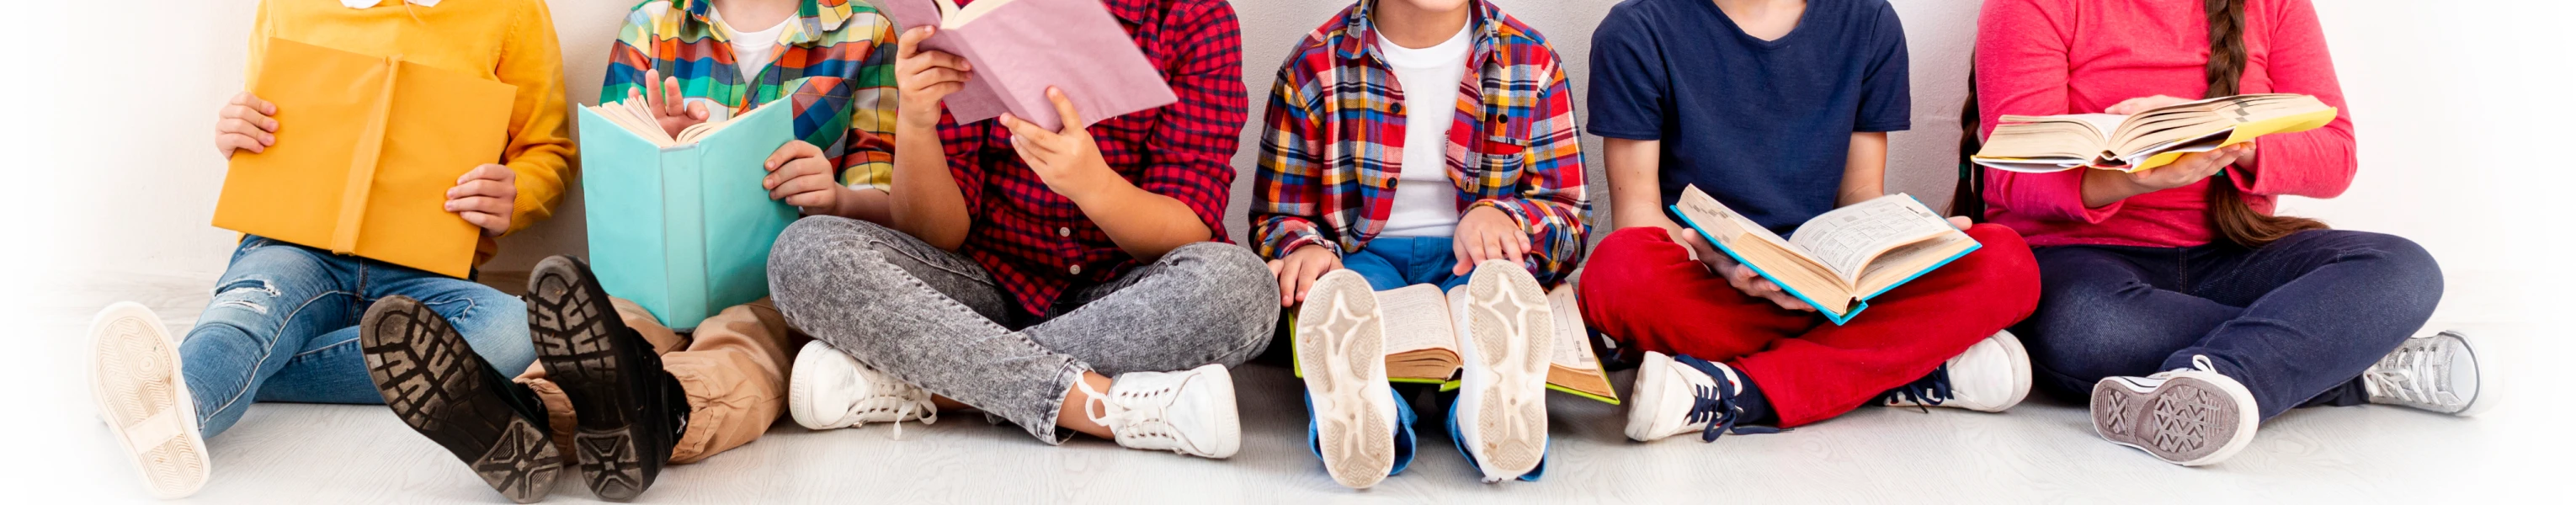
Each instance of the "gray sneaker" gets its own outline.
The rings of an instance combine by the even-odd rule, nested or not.
[[[2198,466],[2221,462],[2250,445],[2259,420],[2259,410],[2250,392],[2240,382],[2214,371],[2206,357],[2194,356],[2194,367],[2161,372],[2145,377],[2108,377],[2098,382],[2091,396],[2091,417],[2098,434],[2113,443],[2140,449],[2162,460],[2184,466]]]
[[[2430,335],[2410,338],[2363,373],[2362,378],[2371,403],[2402,406],[2458,416],[2472,416],[2493,406],[2492,377],[2483,370],[2472,340],[2464,333],[2446,330]]]

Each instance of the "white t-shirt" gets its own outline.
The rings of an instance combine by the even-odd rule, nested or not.
[[[1405,237],[1453,236],[1461,215],[1457,203],[1458,188],[1450,179],[1446,157],[1449,131],[1454,122],[1460,86],[1470,52],[1470,31],[1464,26],[1455,36],[1431,47],[1418,49],[1405,48],[1381,38],[1377,45],[1394,74],[1404,97],[1406,127],[1392,207],[1380,236]]]
[[[724,32],[736,58],[738,67],[744,79],[749,80],[770,64],[779,45],[778,41],[788,21],[796,19],[793,13],[768,28],[749,32],[739,31],[732,25],[723,21],[720,14],[713,14],[715,24]]]

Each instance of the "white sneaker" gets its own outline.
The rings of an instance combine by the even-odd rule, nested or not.
[[[1087,382],[1075,382],[1089,397],[1085,410],[1090,420],[1110,428],[1118,445],[1134,449],[1172,451],[1180,454],[1219,459],[1230,457],[1240,448],[1240,423],[1236,409],[1234,388],[1228,370],[1222,365],[1210,364],[1190,370],[1178,372],[1132,372],[1115,377],[1109,391],[1102,393],[1090,390]]]
[[[2028,354],[2016,337],[2007,331],[2000,331],[1973,345],[1961,354],[1946,361],[1943,366],[1921,380],[1889,391],[1880,402],[1888,406],[1913,407],[1941,406],[1987,412],[2002,412],[2025,400],[2032,385],[2032,371]]]
[[[1387,381],[1384,356],[1385,328],[1375,293],[1366,279],[1351,270],[1334,270],[1317,279],[1297,315],[1293,336],[1298,368],[1312,412],[1317,442],[1327,472],[1337,482],[1352,488],[1367,488],[1385,479],[1394,464],[1397,408]]]
[[[210,478],[210,463],[196,416],[195,405],[182,373],[179,350],[159,318],[145,306],[131,302],[118,302],[97,313],[91,325],[90,383],[93,396],[111,431],[142,474],[152,495],[165,499],[185,497],[197,492]]]
[[[2371,403],[2403,406],[2466,417],[2485,411],[2493,405],[2492,374],[2484,374],[2474,345],[2465,333],[2445,330],[2432,335],[2410,338],[2363,373],[2362,377]]]
[[[1454,297],[1453,312],[1463,324],[1458,346],[1464,366],[1455,413],[1460,439],[1488,484],[1526,475],[1542,462],[1547,443],[1545,384],[1554,332],[1554,318],[1545,293],[1534,278],[1517,263],[1490,259],[1476,266],[1469,283],[1456,289],[1469,290],[1465,297]]]
[[[925,424],[936,423],[937,409],[929,392],[864,366],[853,358],[819,341],[810,341],[802,348],[790,372],[788,398],[791,417],[800,425],[817,430],[862,426],[868,423],[882,422],[895,424],[895,435],[899,436],[902,422],[918,420]]]
[[[2098,434],[2111,442],[2140,449],[2162,460],[2184,466],[2198,466],[2221,462],[2250,445],[2261,416],[2252,394],[2238,381],[2214,371],[2206,357],[2194,356],[2194,367],[2162,372],[2145,377],[2108,377],[2098,382],[2091,396],[2091,417]]]
[[[1687,363],[1665,354],[1649,351],[1644,355],[1629,401],[1629,417],[1624,433],[1634,441],[1649,442],[1677,435],[1698,432],[1704,441],[1712,441],[1726,433],[1769,433],[1777,430],[1765,427],[1736,427],[1740,412],[1735,409],[1734,398],[1745,391],[1743,377],[1726,365],[1694,360],[1697,364]]]

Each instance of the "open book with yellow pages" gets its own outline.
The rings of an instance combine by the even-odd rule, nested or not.
[[[445,195],[461,175],[482,164],[501,163],[516,87],[465,73],[406,61],[399,56],[379,57],[271,37],[246,89],[276,106],[296,127],[279,129],[276,143],[261,153],[240,152],[232,156],[212,222],[213,226],[460,278],[469,276],[479,236],[477,227],[444,210]]]
[[[2004,115],[1972,160],[1977,164],[2002,170],[2031,173],[2057,172],[2081,167],[2136,172],[2163,166],[2183,155],[2251,141],[2262,135],[2310,130],[2330,123],[2339,112],[2311,96],[2292,94],[2253,94],[2206,99],[2156,108],[2133,115],[2089,114],[2042,116]]]
[[[1457,388],[1457,376],[1464,363],[1457,346],[1467,323],[1458,318],[1466,302],[1465,289],[1443,293],[1437,285],[1419,284],[1376,293],[1385,332],[1386,373],[1391,382],[1441,384],[1445,390]],[[1547,388],[1615,405],[1620,403],[1583,323],[1572,284],[1564,284],[1549,292],[1548,299],[1555,323]]]
[[[1685,225],[1701,233],[1711,244],[1817,310],[1835,324],[1841,325],[1866,308],[1866,301],[1982,247],[1979,243],[1907,194],[1888,195],[1835,209],[1806,221],[1786,239],[1734,211],[1693,185],[1687,187],[1672,209]]]

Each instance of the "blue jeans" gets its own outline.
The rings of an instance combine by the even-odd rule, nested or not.
[[[181,361],[203,436],[213,437],[237,422],[252,401],[377,404],[384,401],[370,378],[358,338],[358,321],[373,301],[396,295],[415,297],[447,319],[494,369],[508,374],[526,369],[534,360],[523,301],[478,283],[254,236],[244,237],[218,282],[212,301],[180,345]]]
[[[1348,253],[1342,258],[1343,267],[1361,275],[1368,280],[1373,290],[1384,291],[1416,284],[1436,284],[1445,292],[1468,282],[1469,276],[1452,274],[1457,262],[1451,237],[1376,237],[1359,251]]]
[[[2434,259],[2419,245],[2397,236],[2354,231],[2322,230],[2297,233],[2256,250],[2224,243],[2182,248],[2067,246],[2033,248],[2041,273],[2042,293],[2036,312],[2013,331],[2027,344],[2035,366],[2035,383],[2045,390],[2081,399],[2101,377],[2138,376],[2190,366],[2192,356],[2207,356],[2218,372],[2242,383],[2252,392],[2265,420],[2300,405],[2352,405],[2364,399],[2358,375],[2426,324],[2443,291],[2442,274]]]

